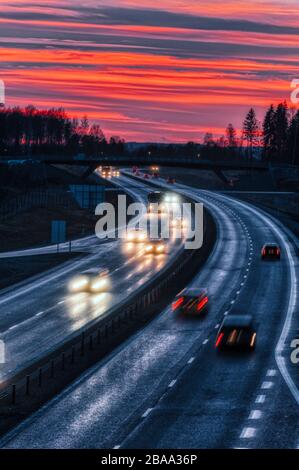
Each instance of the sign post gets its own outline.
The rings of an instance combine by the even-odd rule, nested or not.
[[[53,220],[51,224],[51,243],[56,244],[57,242],[57,252],[59,252],[59,245],[60,243],[64,243],[66,240],[66,221]]]

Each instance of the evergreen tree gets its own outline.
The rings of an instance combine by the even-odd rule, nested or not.
[[[291,164],[295,165],[299,165],[299,111],[297,111],[297,112],[292,119],[288,130],[287,139],[287,152],[288,160]]]
[[[275,110],[273,105],[271,103],[271,105],[267,111],[263,122],[263,155],[269,159],[273,158],[275,151]]]
[[[236,147],[237,145],[237,136],[236,131],[234,127],[231,123],[229,123],[226,129],[226,135],[228,146],[229,147]]]
[[[247,114],[244,120],[243,125],[243,131],[244,139],[246,140],[249,151],[250,158],[252,158],[253,154],[253,147],[258,145],[259,143],[259,125],[258,121],[256,117],[256,113],[252,107]]]
[[[277,107],[274,118],[275,128],[275,137],[274,141],[275,153],[275,157],[277,161],[282,161],[285,159],[286,155],[287,137],[289,124],[288,123],[288,108],[286,102],[280,103]]]

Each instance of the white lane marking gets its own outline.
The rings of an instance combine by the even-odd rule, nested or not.
[[[259,410],[252,410],[250,414],[248,419],[255,420],[260,419],[262,415],[262,412]]]
[[[241,286],[244,286],[244,282],[243,283],[242,281]]]
[[[152,410],[154,408],[148,408],[142,416],[142,418],[144,418],[148,416]]]
[[[207,339],[206,338],[203,342],[204,345],[207,344],[209,340]]]
[[[175,384],[177,380],[175,379],[173,380],[172,380],[168,386],[170,388],[172,388]]]
[[[266,398],[266,396],[262,394],[260,395],[258,395],[255,401],[255,403],[260,404],[264,403]]]
[[[16,324],[14,325],[9,328],[8,327],[8,331],[12,330],[18,327],[18,324]]]
[[[240,294],[240,290],[239,289],[236,293],[238,296]]]
[[[114,449],[119,449],[120,447],[120,445],[117,445],[112,448]]]
[[[266,375],[269,377],[272,377],[276,375],[277,373],[278,372],[274,369],[270,369],[268,370]]]
[[[59,305],[60,305],[64,303],[66,301],[64,300],[60,301],[56,304]]]
[[[229,303],[234,304],[235,302],[235,300],[233,300]]]
[[[221,324],[216,324],[215,327],[215,329],[218,329],[220,325]]]
[[[188,360],[188,364],[190,364],[194,361],[195,357],[192,357]]]
[[[268,381],[264,381],[261,386],[262,389],[269,389],[273,386],[273,382]]]
[[[264,213],[261,209],[257,210],[249,204],[234,200],[234,203],[244,208],[254,214],[271,228],[279,239],[284,248],[289,262],[290,274],[290,290],[289,301],[285,320],[280,337],[275,349],[275,359],[280,372],[284,379],[298,405],[299,405],[299,391],[288,371],[285,359],[283,356],[283,352],[290,330],[293,316],[296,310],[297,288],[297,281],[295,259],[296,261],[296,254],[292,255],[292,250],[291,245],[287,240],[286,235],[293,240],[295,245],[297,245],[297,241],[293,233],[269,215]]]
[[[241,434],[240,437],[241,439],[245,438],[245,439],[254,437],[256,433],[256,428],[251,427],[247,427],[243,429]]]
[[[39,312],[35,315],[36,317],[41,315],[44,314],[44,311],[41,311]]]
[[[227,316],[229,312],[227,311],[225,311],[224,314],[224,316]]]

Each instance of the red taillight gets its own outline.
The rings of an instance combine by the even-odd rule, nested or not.
[[[264,247],[262,250],[262,254],[263,256],[266,255],[266,250]]]
[[[276,250],[276,254],[279,255],[280,255],[280,250],[278,247]]]
[[[205,297],[198,303],[197,307],[197,311],[200,311],[208,302],[208,298],[207,296]]]
[[[215,346],[217,348],[220,344],[223,338],[224,334],[222,331],[222,334],[221,332],[217,338]]]
[[[184,297],[180,297],[177,301],[172,304],[172,309],[175,310],[184,302]]]

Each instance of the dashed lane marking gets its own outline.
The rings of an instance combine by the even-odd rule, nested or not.
[[[256,420],[261,418],[262,414],[263,413],[259,410],[252,410],[249,416],[249,419]]]
[[[247,427],[243,429],[241,434],[240,437],[240,438],[244,439],[253,438],[255,436],[256,432],[256,428],[251,427]]]
[[[255,401],[255,403],[261,404],[265,402],[266,396],[262,394],[260,395],[258,395]]]
[[[153,408],[148,408],[142,416],[142,418],[145,418],[149,415]]]
[[[269,389],[273,386],[273,382],[268,381],[264,381],[262,384],[261,388],[264,389]]]

